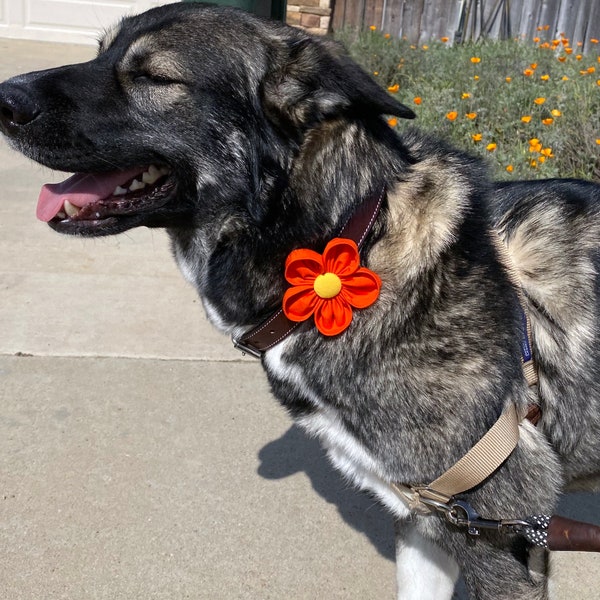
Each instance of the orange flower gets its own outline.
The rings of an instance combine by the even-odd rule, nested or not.
[[[392,93],[397,93],[399,90],[399,84],[396,84],[388,87],[388,91]]]
[[[554,155],[551,148],[547,147],[549,148],[544,148],[539,152],[545,157],[550,158],[554,157]]]
[[[537,153],[541,152],[542,148],[542,147],[541,143],[531,144],[531,141],[530,143],[529,152],[532,153],[538,152]]]
[[[508,173],[512,173],[514,169],[513,165],[510,165],[510,164],[506,166],[506,170]]]
[[[423,45],[422,48],[425,52],[426,51],[429,49],[429,46],[427,45]]]
[[[479,57],[471,57],[470,60],[473,64],[477,64],[481,62],[481,58]]]
[[[417,105],[421,105],[422,103],[422,98],[420,97],[415,97],[413,100],[413,102]]]
[[[544,81],[548,81],[550,78],[551,77],[547,74],[540,76],[540,79]]]
[[[471,98],[471,94],[467,92],[463,92],[461,95],[461,99],[466,99]]]
[[[590,41],[590,42],[594,44],[598,44],[599,42],[599,40],[595,38],[591,38]]]
[[[524,70],[523,73],[525,76],[529,76],[528,77],[533,75],[533,70],[528,68]]]
[[[537,105],[541,105],[545,103],[546,99],[543,97],[539,97],[534,99],[534,103]]]
[[[476,81],[477,81],[481,78],[477,75],[476,75],[472,78]]]
[[[572,54],[573,50],[573,49],[569,47],[565,47],[565,49],[564,49],[567,54]]]
[[[497,144],[495,143],[490,143],[486,146],[486,150],[490,152],[492,152],[496,150],[497,146]]]
[[[544,118],[546,119],[542,119],[542,123],[547,126],[551,125],[554,121],[554,119],[552,118]]]
[[[588,66],[587,72],[591,74],[594,73],[595,73],[596,70],[595,67],[591,66],[589,68]]]
[[[533,38],[533,42],[537,44],[538,43],[541,41],[539,36],[538,38],[537,36]]]
[[[397,118],[393,117],[387,120],[388,124],[391,127],[395,127],[398,123],[398,122]]]
[[[373,25],[371,25],[370,28],[371,31],[376,31],[377,27]]]
[[[600,138],[598,138],[595,140],[597,145],[600,145]]]
[[[532,117],[529,115],[525,115],[521,117],[521,121],[525,123],[529,123],[531,121]]]
[[[580,61],[581,59],[582,61],[583,55],[579,54],[578,54],[576,56],[576,60]]]
[[[536,63],[531,63],[530,66],[531,69],[533,70],[537,69],[538,64]]]
[[[360,258],[357,245],[353,240],[342,238],[335,238],[327,244],[322,255],[310,249],[298,249],[291,252],[286,261],[285,272],[286,279],[292,286],[285,292],[283,300],[283,310],[287,318],[295,322],[302,322],[313,316],[317,328],[323,335],[332,336],[343,332],[352,322],[352,308],[366,308],[375,302],[379,295],[381,280],[376,274],[360,265]]]
[[[513,80],[512,79],[510,76],[507,76],[505,79],[506,82],[509,83]]]
[[[480,133],[476,133],[471,136],[474,142],[480,142],[482,139],[482,134]]]
[[[449,37],[445,36],[441,38],[441,40],[443,43],[447,43],[449,41]]]
[[[465,115],[467,119],[472,120],[473,120],[477,117],[477,113],[475,112],[470,112]]]
[[[454,121],[458,116],[458,112],[456,111],[451,111],[446,114],[446,118],[451,121]]]
[[[562,114],[560,110],[554,109],[551,112],[552,116],[554,117],[558,117],[562,116]]]
[[[559,60],[557,61],[564,62],[565,62],[567,58],[566,56],[560,56],[556,58]]]
[[[387,34],[384,34],[384,38],[386,39],[390,39],[391,35],[389,33],[385,33]]]

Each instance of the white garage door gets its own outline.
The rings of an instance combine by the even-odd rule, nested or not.
[[[74,43],[95,44],[100,33],[124,15],[137,13],[159,4],[165,4],[172,0],[0,0],[0,37],[5,37],[36,40]]]

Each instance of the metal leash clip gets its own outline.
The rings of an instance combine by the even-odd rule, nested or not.
[[[456,500],[449,504],[445,516],[449,522],[458,527],[466,527],[470,536],[479,536],[481,529],[512,532],[524,535],[526,530],[534,529],[534,525],[529,521],[517,519],[505,519],[501,520],[491,519],[487,519],[480,516],[471,505],[464,501],[460,500]]]

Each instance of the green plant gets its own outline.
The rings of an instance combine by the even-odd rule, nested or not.
[[[503,178],[580,177],[600,180],[600,56],[596,53],[583,55],[565,38],[543,40],[546,29],[539,27],[540,35],[532,41],[512,40],[450,45],[446,37],[418,47],[402,40],[371,30],[360,32],[345,30],[336,35],[358,62],[402,102],[416,111],[418,127],[446,138],[456,145],[486,157],[492,166],[495,176]],[[403,127],[405,123],[392,121],[392,126]]]

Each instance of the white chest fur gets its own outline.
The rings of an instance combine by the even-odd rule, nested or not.
[[[405,504],[392,490],[380,466],[367,450],[345,427],[336,409],[325,404],[311,388],[300,367],[286,362],[283,356],[288,341],[286,340],[267,352],[265,356],[265,367],[279,380],[292,387],[316,408],[313,412],[297,419],[297,422],[308,434],[319,438],[334,466],[348,479],[359,488],[373,493],[399,518],[407,517],[409,512]]]

